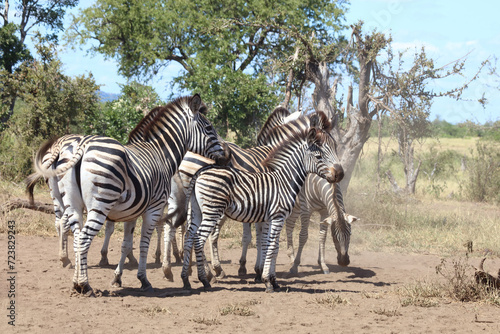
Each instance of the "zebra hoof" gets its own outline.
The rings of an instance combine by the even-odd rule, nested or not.
[[[153,290],[151,283],[148,280],[145,275],[143,276],[138,276],[139,281],[140,279],[141,285],[140,291],[145,292],[152,292]]]
[[[68,267],[70,270],[72,267],[72,265],[70,259],[66,257],[67,258],[61,258],[61,267],[64,268]]]
[[[167,279],[169,282],[173,282],[174,280],[172,271],[170,267],[162,267],[165,279]]]
[[[133,267],[137,267],[138,266],[138,262],[136,258],[133,255],[128,257],[129,260],[128,265]]]
[[[330,274],[330,271],[327,269],[323,269],[323,274],[326,274],[324,275]]]
[[[188,290],[189,292],[192,288],[191,287],[191,285],[187,279],[183,279],[183,290]]]
[[[111,283],[112,286],[118,288],[122,286],[122,284],[121,275],[115,275],[115,276],[112,282]]]
[[[94,291],[88,283],[80,284],[74,283],[73,289],[79,294],[88,297],[95,297]]]
[[[271,279],[271,284],[273,288],[274,291],[279,292],[280,290],[280,286],[277,284],[276,279]]]
[[[211,289],[211,285],[208,280],[202,280],[203,285],[204,287],[204,291],[210,291]]]
[[[240,268],[238,270],[238,276],[246,276],[247,274],[247,272],[246,267],[242,266],[244,267],[240,266]]]
[[[217,279],[221,279],[225,277],[225,273],[223,269],[219,266],[218,267],[214,267],[215,275]]]
[[[109,266],[109,262],[107,257],[102,257],[98,265],[101,267],[104,267]]]
[[[271,286],[273,285],[266,285],[266,287],[265,292],[268,293],[273,293],[275,292],[273,287]]]
[[[292,266],[289,271],[291,275],[292,274],[298,274],[298,270],[297,266]]]
[[[148,285],[145,285],[143,284],[140,289],[141,292],[150,293],[152,293],[154,291],[152,286],[148,281]]]

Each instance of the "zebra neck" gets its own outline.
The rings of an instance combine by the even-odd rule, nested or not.
[[[284,180],[284,184],[291,189],[290,195],[294,198],[297,196],[305,182],[308,173],[303,163],[297,163],[296,156],[295,159],[290,159],[288,164],[283,165],[280,169],[278,169],[277,173],[281,174],[281,179]]]

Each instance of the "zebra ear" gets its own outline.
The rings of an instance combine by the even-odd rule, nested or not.
[[[356,221],[359,220],[360,220],[360,219],[354,216],[349,214],[345,214],[345,216],[348,222],[351,224]]]
[[[200,96],[199,94],[195,94],[191,99],[189,105],[190,108],[193,113],[197,113],[199,112],[202,105],[202,101]]]
[[[318,143],[317,132],[316,128],[312,127],[314,128],[310,128],[307,134],[307,142],[309,146],[313,145]]]

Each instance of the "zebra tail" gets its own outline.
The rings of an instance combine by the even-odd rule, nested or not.
[[[36,172],[31,174],[25,179],[26,188],[26,192],[28,196],[30,204],[34,206],[34,188],[36,184],[42,177],[43,176]]]
[[[62,148],[58,145],[54,145],[57,139],[57,138],[49,140],[43,144],[36,154],[34,161],[34,166],[36,173],[43,177],[48,178],[57,176],[65,174],[68,170],[76,165],[83,155],[84,148],[87,141],[85,140],[80,141],[75,149],[73,156],[68,162],[57,168],[50,168],[57,160],[59,156]],[[50,147],[52,154],[47,160],[43,161],[43,158],[46,154]]]

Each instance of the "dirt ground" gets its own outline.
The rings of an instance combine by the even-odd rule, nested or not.
[[[3,312],[0,333],[20,332],[41,333],[142,333],[162,331],[168,333],[195,333],[203,331],[215,331],[219,333],[355,333],[500,333],[500,308],[486,303],[464,303],[441,299],[434,307],[402,306],[402,297],[396,291],[405,285],[420,280],[436,278],[435,269],[441,259],[433,255],[363,252],[351,255],[351,265],[345,269],[333,264],[334,254],[329,253],[331,274],[322,275],[316,262],[316,246],[311,244],[305,252],[299,274],[294,277],[287,277],[289,266],[285,251],[280,251],[277,270],[283,291],[271,294],[264,293],[264,284],[255,284],[251,274],[240,279],[237,274],[240,249],[236,247],[222,249],[223,264],[227,277],[214,284],[211,291],[205,292],[195,276],[190,279],[194,290],[190,293],[183,292],[180,277],[180,266],[174,266],[175,283],[163,280],[160,265],[155,265],[150,252],[148,276],[154,288],[154,293],[146,295],[140,292],[135,268],[125,268],[122,288],[111,288],[110,284],[120,251],[120,237],[116,233],[112,239],[109,257],[112,265],[105,268],[96,267],[100,257],[99,252],[103,239],[97,237],[91,247],[89,258],[89,280],[96,293],[95,298],[72,295],[70,290],[73,270],[60,267],[57,257],[56,237],[16,236],[16,327],[8,326],[6,318],[8,303],[6,235],[0,235],[0,240],[3,250],[0,254],[1,271],[0,290]],[[486,262],[486,268],[495,271],[500,267],[500,259]],[[249,263],[255,259],[255,248],[249,251]],[[251,264],[249,273],[254,272]]]

